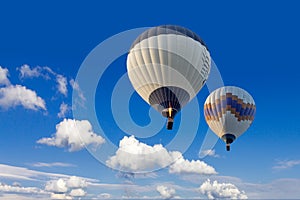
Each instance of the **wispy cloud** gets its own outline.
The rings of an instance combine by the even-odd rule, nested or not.
[[[69,178],[72,176],[70,175],[55,173],[44,172],[36,170],[32,170],[24,167],[12,166],[13,165],[0,164],[0,176],[2,179],[17,180],[24,180],[37,181],[41,181],[47,179]],[[96,183],[99,181],[95,179],[85,178],[84,179],[92,183]]]
[[[23,78],[33,78],[42,77],[46,79],[47,79],[51,78],[47,75],[49,74],[43,73],[44,69],[43,67],[38,66],[34,68],[30,68],[30,66],[26,64],[25,64],[23,65],[19,68],[16,69],[20,71],[20,77]]]
[[[247,192],[247,196],[251,199],[299,199],[300,197],[299,187],[300,183],[300,179],[294,179],[290,178],[292,179],[278,179],[271,181],[272,182],[262,184],[258,183],[243,183],[239,186],[242,187]]]
[[[84,102],[85,104],[86,99],[78,83],[73,79],[72,78],[69,82],[73,90],[73,96],[75,96],[74,102],[75,100],[75,106],[85,107]]]
[[[67,175],[59,174],[43,172],[38,171],[34,170],[31,170],[27,168],[14,166],[2,164],[0,164],[0,177],[7,179],[20,180],[26,180],[39,181],[40,179],[41,178],[46,177],[51,178],[64,177],[70,177]]]
[[[60,112],[56,115],[60,118],[64,118],[68,112],[69,111],[72,109],[65,103],[63,101],[60,106]]]
[[[57,87],[59,92],[65,96],[67,96],[68,91],[67,88],[67,78],[59,74],[57,76],[56,74]]]
[[[48,168],[53,167],[75,167],[76,165],[68,163],[56,162],[50,163],[39,162],[31,164],[30,163],[31,166],[36,167],[50,167]]]
[[[216,153],[214,149],[206,149],[208,150],[204,150],[200,152],[199,157],[204,158],[202,157],[208,156],[217,158],[221,157],[217,154]]]
[[[0,182],[0,197],[8,197],[4,199],[7,199],[11,197],[15,197],[15,199],[27,199],[28,195],[30,195],[31,199],[51,199],[49,198],[59,199],[62,197],[71,199],[71,197],[79,197],[87,195],[86,188],[90,185],[98,184],[98,180],[94,179],[76,176],[71,176],[71,175],[43,172],[22,167],[0,164],[0,180],[16,180],[21,181],[27,184],[33,184],[33,182],[44,182],[44,188],[34,187],[24,187],[17,183],[11,184],[11,185]]]
[[[62,75],[55,72],[49,67],[46,66],[42,67],[41,66],[31,67],[29,65],[25,64],[20,67],[16,69],[19,71],[20,71],[20,76],[22,79],[27,78],[36,78],[41,77],[47,80],[52,79],[56,81],[57,87],[58,92],[64,95],[65,96],[67,96],[68,91],[67,86],[68,83],[67,78]]]
[[[29,194],[34,196],[45,195],[49,195],[50,193],[42,189],[35,187],[23,187],[19,185],[11,185],[3,183],[0,182],[0,193],[9,193],[20,194],[24,194],[21,196],[26,196],[26,194]]]
[[[111,194],[107,193],[102,193],[97,196],[97,197],[101,199],[107,199],[111,198]]]
[[[2,68],[0,65],[0,86],[3,85],[9,85],[10,83],[9,78],[8,80],[9,72],[7,68]]]
[[[274,170],[283,170],[292,168],[298,165],[300,165],[300,160],[287,160],[285,161],[277,161],[276,165],[274,166],[273,167]]]

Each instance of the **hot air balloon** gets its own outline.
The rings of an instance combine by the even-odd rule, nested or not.
[[[204,105],[204,113],[206,121],[212,131],[220,138],[226,143],[226,148],[228,152],[230,149],[230,144],[247,130],[253,122],[256,111],[255,103],[252,97],[249,93],[242,89],[238,87],[230,86],[226,86],[217,89],[210,94],[207,98]]]
[[[127,68],[129,79],[137,93],[149,104],[165,117],[168,118],[167,129],[172,129],[173,125],[174,117],[187,103],[193,99],[205,83],[210,72],[211,60],[210,54],[207,47],[201,39],[193,32],[180,26],[170,25],[154,27],[149,29],[137,37],[130,49],[127,59]]]

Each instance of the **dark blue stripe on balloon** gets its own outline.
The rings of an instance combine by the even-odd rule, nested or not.
[[[227,96],[226,101],[227,105],[232,105],[232,98],[228,97]]]
[[[237,103],[236,108],[236,112],[240,113],[242,105],[242,104]]]
[[[241,117],[244,116],[245,110],[242,106],[240,114]]]
[[[231,108],[235,108],[236,110],[237,106],[237,100],[232,100]]]
[[[250,108],[248,107],[246,107],[244,114],[244,116],[248,116],[249,114]]]

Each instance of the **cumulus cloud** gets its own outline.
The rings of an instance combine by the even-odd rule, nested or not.
[[[80,177],[75,176],[71,176],[67,181],[67,186],[70,188],[82,188],[87,187],[87,181],[84,179]]]
[[[211,182],[208,178],[201,186],[200,185],[199,191],[203,194],[207,196],[207,198],[212,199],[226,198],[231,199],[246,199],[248,198],[244,191],[240,191],[236,186],[230,183],[219,183],[216,181]]]
[[[205,150],[204,150],[200,152],[199,156],[202,158],[206,156],[209,156],[217,158],[220,157],[218,154],[216,154],[215,150],[209,149]]]
[[[57,180],[51,180],[46,183],[45,190],[48,191],[56,193],[64,193],[68,191],[68,188],[65,180],[61,178]]]
[[[158,185],[156,188],[157,192],[159,192],[159,194],[160,194],[162,198],[166,199],[170,199],[170,198],[174,197],[175,193],[176,193],[175,189],[171,188],[169,188],[166,186],[162,185]]]
[[[116,168],[120,170],[131,172],[140,172],[152,170],[159,167],[163,168],[170,165],[169,170],[170,173],[175,173],[179,174],[188,173],[202,174],[206,175],[217,174],[214,168],[199,160],[195,161],[194,160],[190,161],[184,159],[182,154],[177,151],[169,151],[162,146],[161,144],[157,144],[153,146],[148,145],[138,141],[133,135],[129,137],[125,136],[119,143],[119,147],[115,155],[109,158],[106,162],[107,165],[113,168]],[[174,163],[171,165],[169,164]]]
[[[291,168],[295,166],[300,165],[300,160],[287,160],[285,161],[278,161],[274,167],[273,168],[273,169],[278,170],[282,170]]]
[[[64,118],[66,114],[70,109],[70,108],[67,104],[63,102],[60,106],[60,112],[56,115],[60,118]]]
[[[129,137],[125,136],[119,143],[119,147],[115,155],[109,158],[106,162],[107,165],[113,168],[117,168],[121,170],[136,172],[140,172],[152,169],[158,167],[166,167],[170,163],[174,162],[178,157],[182,157],[180,152],[168,152],[161,144],[157,144],[153,146],[148,145],[138,141],[133,135]]]
[[[169,173],[184,174],[198,174],[209,175],[218,174],[212,166],[210,166],[204,162],[199,160],[194,160],[190,161],[183,158],[179,158],[181,159],[176,160],[174,164],[172,164],[169,168]]]
[[[67,96],[67,91],[68,93],[67,86],[67,78],[59,74],[57,76],[56,74],[57,87],[59,92],[64,95]]]
[[[68,147],[69,152],[77,151],[82,149],[87,145],[92,145],[95,147],[97,147],[105,142],[104,138],[103,138],[92,131],[92,126],[88,120],[87,120],[64,119],[63,121],[56,125],[56,133],[54,133],[52,137],[48,138],[43,138],[37,141],[37,143],[41,144],[45,144],[50,146],[63,147]]]
[[[45,102],[42,98],[37,95],[35,91],[28,89],[24,86],[18,85],[9,85],[9,86],[1,88],[0,89],[0,107],[6,108],[6,109],[11,107],[22,106],[27,109],[36,110],[41,109],[46,110],[46,107]]]
[[[0,86],[3,85],[10,85],[10,82],[8,78],[9,73],[8,69],[4,68],[3,69],[0,65]]]
[[[86,193],[83,189],[79,188],[77,189],[72,189],[70,192],[70,196],[77,197],[81,197],[86,195]]]
[[[67,179],[60,178],[56,180],[51,180],[46,183],[45,190],[53,193],[54,194],[66,194],[65,195],[63,198],[71,196],[76,197],[81,197],[86,195],[86,192],[82,189],[86,187],[87,187],[87,181],[84,179],[80,177],[74,176],[72,176]],[[68,192],[69,194],[70,195],[66,195]]]
[[[72,197],[64,193],[63,194],[59,193],[52,193],[51,195],[51,199],[60,200],[66,200],[64,199],[71,200],[72,198]]]

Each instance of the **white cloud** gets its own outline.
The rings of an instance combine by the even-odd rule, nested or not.
[[[58,91],[62,94],[66,96],[67,96],[67,91],[68,93],[67,86],[67,81],[66,77],[63,76],[59,74],[57,74],[56,77]]]
[[[63,147],[69,147],[69,151],[71,152],[76,151],[83,149],[86,145],[93,145],[97,147],[105,142],[104,138],[103,138],[92,131],[92,126],[89,121],[85,120],[64,119],[63,121],[56,125],[56,133],[50,138],[43,138],[37,141],[37,143],[41,144],[45,144],[50,146]]]
[[[98,195],[98,198],[103,199],[107,199],[111,198],[111,194],[107,193],[102,193]]]
[[[3,69],[0,65],[0,86],[3,85],[10,85],[10,82],[8,78],[9,74],[9,73],[8,69],[4,68]]]
[[[45,76],[42,74],[42,70],[44,70],[40,67],[39,66],[31,69],[29,65],[26,64],[24,65],[19,68],[17,68],[20,72],[21,79],[22,78],[29,78],[36,77]]]
[[[57,86],[58,92],[59,92],[65,96],[67,96],[68,89],[67,88],[67,78],[62,75],[55,72],[50,68],[46,66],[42,67],[39,66],[33,67],[32,68],[28,65],[26,64],[16,69],[20,71],[20,77],[23,78],[34,78],[41,77],[47,80],[51,79],[55,79],[56,84],[57,82]]]
[[[119,147],[115,155],[109,158],[105,163],[110,167],[131,172],[140,172],[153,169],[159,167],[165,167],[174,161],[179,157],[181,157],[181,152],[168,152],[161,144],[157,144],[153,146],[148,145],[138,141],[133,135],[129,137],[125,136],[119,143]]]
[[[209,156],[217,158],[220,157],[218,154],[216,154],[215,150],[209,149],[201,151],[199,156],[202,158],[206,156]]]
[[[152,170],[159,167],[166,167],[170,165],[169,172],[178,174],[185,173],[190,173],[203,174],[207,175],[216,174],[215,169],[202,161],[197,160],[197,161],[192,160],[192,161],[185,160],[180,152],[176,151],[167,151],[161,144],[157,144],[153,146],[148,145],[138,141],[133,135],[129,137],[125,136],[119,143],[119,147],[115,155],[109,158],[106,162],[107,165],[113,168],[130,172],[140,172]],[[173,163],[172,165],[169,164]]]
[[[288,160],[286,161],[278,161],[276,165],[273,168],[273,169],[278,170],[282,170],[291,168],[295,166],[300,165],[300,160]]]
[[[83,107],[84,107],[84,103],[86,99],[84,96],[84,95],[78,83],[73,80],[75,79],[71,79],[69,82],[73,90],[73,95],[75,94],[77,98],[75,98],[75,104],[80,106]]]
[[[0,194],[1,192],[8,193],[20,193],[37,194],[48,194],[47,192],[39,188],[35,187],[22,187],[19,185],[11,185],[5,184],[0,182]]]
[[[10,200],[33,200],[48,199],[47,197],[48,195],[47,196],[43,195],[30,194],[18,193],[2,193],[0,196],[1,199]]]
[[[76,80],[72,79],[69,81],[69,82],[73,90],[80,91],[80,88],[78,83],[74,81]]]
[[[162,198],[166,199],[170,199],[170,198],[174,197],[175,193],[176,193],[175,189],[171,188],[167,188],[169,187],[162,185],[160,185],[156,187],[157,192],[158,191]]]
[[[68,191],[68,186],[67,188],[66,181],[63,179],[61,178],[57,180],[51,180],[46,183],[45,190],[48,191],[56,193],[64,193]]]
[[[59,200],[63,200],[68,199],[68,200],[72,199],[72,197],[63,193],[64,194],[58,193],[52,193],[51,195],[51,199]]]
[[[8,179],[27,180],[38,180],[35,178],[40,177],[67,177],[66,175],[50,173],[41,172],[33,170],[28,169],[23,167],[19,167],[2,164],[0,164],[0,177]]]
[[[45,66],[41,68],[43,69],[43,70],[48,73],[55,76],[56,74],[57,76],[57,73],[53,71],[50,67]]]
[[[196,160],[189,161],[184,159],[185,158],[181,158],[177,160],[169,167],[169,173],[184,174],[197,174],[210,175],[217,174],[217,173],[213,167],[209,165],[202,161],[198,160],[194,161]]]
[[[52,198],[54,198],[53,195],[56,194],[63,194],[65,195],[60,197],[55,195],[55,198],[61,199],[62,198],[63,199],[71,197],[81,197],[86,195],[86,192],[82,189],[86,187],[87,187],[88,184],[86,180],[80,177],[74,176],[72,176],[67,179],[62,178],[55,180],[51,180],[46,183],[45,190],[53,193]],[[69,195],[66,194],[69,193]]]
[[[48,163],[40,162],[35,163],[31,164],[31,166],[36,167],[75,167],[75,165],[67,163],[58,162]]]
[[[87,181],[84,179],[80,177],[75,176],[71,176],[67,181],[67,186],[70,188],[82,188],[87,187]]]
[[[26,88],[25,86],[17,85],[12,85],[2,88],[0,88],[0,106],[7,109],[8,108],[18,106],[22,106],[27,109],[36,110],[41,109],[46,110],[46,107],[45,102],[41,97],[37,96],[36,92]]]
[[[79,188],[77,189],[72,189],[70,192],[70,196],[77,197],[81,197],[86,195],[86,193],[83,189]]]
[[[60,112],[56,115],[60,118],[64,118],[66,114],[70,109],[70,107],[66,104],[63,102],[60,106]]]
[[[271,181],[273,182],[263,184],[251,183],[243,183],[242,185],[245,191],[247,191],[247,196],[251,199],[299,199],[300,197],[299,187],[300,183],[300,179],[279,179],[275,180]]]
[[[216,181],[211,182],[208,178],[201,186],[200,185],[199,191],[203,194],[207,196],[207,198],[212,199],[224,198],[235,199],[246,199],[248,198],[244,191],[240,191],[236,186],[230,183],[219,183]]]
[[[10,165],[0,164],[0,177],[3,179],[21,180],[38,181],[47,179],[52,178],[50,179],[55,179],[62,178],[67,180],[67,179],[71,177],[70,175],[61,174],[44,172],[39,171],[35,170],[28,169],[23,167],[12,166]],[[97,184],[97,180],[93,179],[86,178],[80,177],[89,182],[90,183]]]

